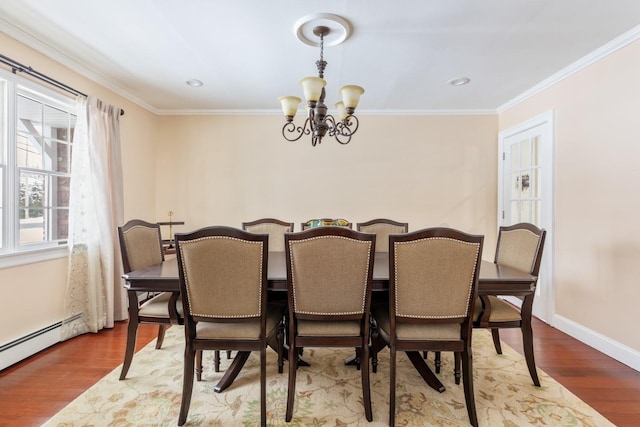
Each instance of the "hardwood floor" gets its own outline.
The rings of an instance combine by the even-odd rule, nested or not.
[[[86,335],[56,345],[22,362],[0,372],[0,426],[39,426],[85,390],[119,365],[122,361],[126,338],[126,323],[118,323],[114,329]],[[593,407],[619,427],[635,427],[640,425],[640,373],[579,342],[539,321],[534,321],[534,334],[537,366],[565,386],[573,393]],[[141,348],[156,337],[157,325],[141,325],[139,329],[137,348]],[[501,330],[501,339],[522,354],[521,336],[519,330]]]

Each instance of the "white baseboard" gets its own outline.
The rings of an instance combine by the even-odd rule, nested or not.
[[[556,314],[553,317],[551,325],[557,329],[586,344],[614,359],[640,372],[640,352],[635,350],[598,333],[583,326],[567,318]],[[517,306],[520,306],[521,301],[514,297],[505,297],[504,299],[512,303]]]
[[[586,344],[630,367],[640,372],[640,352],[635,350],[598,333],[568,319],[562,316],[555,315],[553,321],[553,326],[561,331]]]
[[[0,346],[0,371],[31,356],[61,341],[61,322],[42,329],[5,345]]]

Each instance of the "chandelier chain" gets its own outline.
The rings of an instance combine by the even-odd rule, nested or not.
[[[320,58],[316,63],[319,75],[320,78],[324,78],[324,70],[326,67],[327,63],[328,62],[324,61],[323,55],[324,47],[324,33],[320,33]]]

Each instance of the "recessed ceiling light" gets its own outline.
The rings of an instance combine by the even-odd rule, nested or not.
[[[470,81],[470,79],[466,77],[458,77],[460,78],[456,78],[448,80],[448,84],[454,86],[460,86],[468,84]]]
[[[195,79],[191,79],[187,81],[186,84],[192,87],[198,87],[203,86],[203,82],[201,80]]]

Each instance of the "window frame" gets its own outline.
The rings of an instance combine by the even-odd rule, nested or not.
[[[18,95],[23,95],[54,108],[60,109],[72,115],[77,115],[75,109],[75,98],[71,95],[59,93],[31,80],[27,79],[5,70],[0,69],[0,79],[5,83],[5,95],[0,101],[2,105],[0,112],[5,111],[0,118],[3,125],[0,130],[0,185],[3,185],[1,207],[2,211],[0,228],[2,227],[0,255],[0,268],[29,264],[68,256],[68,240],[62,241],[48,241],[40,243],[21,245],[19,241],[20,224],[19,219],[19,195],[20,169],[17,164],[17,111]],[[46,171],[50,174],[56,172]]]

